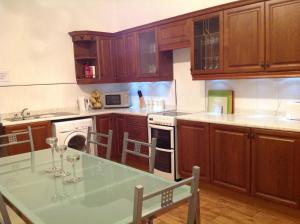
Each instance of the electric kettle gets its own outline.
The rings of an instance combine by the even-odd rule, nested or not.
[[[89,103],[89,98],[85,96],[78,96],[77,103],[78,101],[78,105],[80,112],[85,112],[89,110],[90,102]]]

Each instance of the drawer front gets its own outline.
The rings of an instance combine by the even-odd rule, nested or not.
[[[147,128],[147,117],[145,116],[140,116],[128,115],[127,118],[127,123],[128,127],[133,126],[139,126]]]

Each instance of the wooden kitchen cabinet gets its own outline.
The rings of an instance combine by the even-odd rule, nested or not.
[[[215,12],[217,13],[212,13],[193,18],[192,28],[191,61],[191,71],[193,78],[197,78],[197,77],[201,79],[201,75],[206,74],[214,74],[223,72],[223,12]]]
[[[114,152],[115,152],[113,155],[116,161],[121,161],[121,158],[123,146],[123,138],[126,127],[126,116],[120,114],[116,114],[118,115],[115,115],[115,126],[114,130],[115,136],[114,140],[115,144],[115,148]]]
[[[300,199],[300,133],[259,129],[253,129],[252,150],[252,194],[255,196],[295,207],[299,207]]]
[[[119,82],[127,82],[134,81],[136,80],[137,68],[137,55],[136,36],[135,32],[134,32],[126,34],[121,35],[117,35],[116,39],[115,37],[114,39],[114,55],[115,63],[116,81]]]
[[[39,122],[29,123],[17,125],[5,126],[4,128],[5,134],[9,134],[11,133],[27,131],[27,127],[31,125],[32,131],[33,141],[35,149],[36,150],[46,149],[50,147],[46,142],[46,137],[51,137],[52,133],[51,126],[51,122],[49,121],[45,121],[47,122]],[[21,144],[19,145],[9,146],[3,151],[7,151],[6,152],[2,154],[10,156],[23,153],[30,152],[30,145],[28,144]],[[29,139],[26,137],[21,135],[20,138],[22,140]]]
[[[107,115],[100,115],[96,116],[96,131],[99,133],[108,134],[109,130],[113,130],[113,139],[116,134],[114,130],[114,115],[110,114],[105,114]],[[105,158],[106,156],[106,148],[102,147],[103,146],[98,146],[98,156],[101,157]],[[112,157],[116,155],[115,148],[115,141],[113,141],[112,146]],[[107,144],[107,138],[102,138],[104,139],[100,139],[100,142]]]
[[[212,124],[210,127],[210,139],[211,161],[211,179],[212,183],[232,189],[241,192],[250,194],[250,150],[250,128],[233,126]]]
[[[270,1],[266,1],[266,69],[268,71],[281,71],[300,70],[300,46],[299,42],[300,36],[300,0],[272,0]]]
[[[91,83],[97,81],[99,78],[98,51],[97,53],[97,37],[95,33],[96,32],[78,32],[74,31],[76,32],[71,32],[69,33],[72,38],[73,42],[74,55],[75,65],[75,72],[77,83]],[[94,77],[86,77],[85,72],[85,64],[88,64],[90,66],[95,66],[95,72],[96,72]]]
[[[120,35],[121,36],[118,36],[113,39],[114,55],[115,64],[116,80],[118,82],[128,81],[126,65],[125,43],[125,39],[124,36]]]
[[[98,32],[90,31],[76,31],[68,33],[72,37],[73,43],[75,65],[75,69],[76,79],[78,84],[85,84],[102,83],[115,82],[116,79],[114,69],[113,49],[112,42],[112,35],[107,33]],[[85,66],[86,64],[90,66],[95,66],[95,75],[87,77],[85,74]]]
[[[114,82],[116,81],[116,77],[115,70],[113,52],[113,39],[110,37],[98,37],[98,54],[100,55],[98,59],[99,61],[99,68],[100,66],[99,73],[99,79],[101,83],[105,83]]]
[[[125,131],[127,131],[129,135],[129,139],[137,140],[139,141],[148,142],[148,135],[147,120],[147,116],[130,115],[126,115],[125,122],[126,126],[125,127]],[[149,168],[148,159],[142,158],[128,154],[127,155],[127,164],[136,168],[141,169],[149,172]],[[147,154],[148,152],[148,148],[144,147],[142,147],[140,152]],[[133,150],[133,144],[129,143],[128,148]]]
[[[126,65],[127,77],[126,81],[132,81],[136,80],[137,70],[137,52],[136,33],[134,32],[130,33],[125,34],[124,38],[125,44],[125,56],[126,54],[125,61]]]
[[[174,50],[174,49],[190,47],[191,24],[191,19],[187,19],[185,20],[181,20],[174,22],[165,24],[158,27],[158,43],[159,51]]]
[[[157,29],[156,28],[152,29],[148,29],[137,32],[137,71],[136,81],[145,81],[143,82],[152,81],[169,81],[173,79],[173,55],[172,51],[159,51],[158,48],[157,33]]]
[[[226,73],[243,72],[255,72],[264,71],[265,67],[265,25],[264,2],[252,4],[236,8],[229,9],[224,11],[224,70]]]
[[[149,78],[154,78],[159,76],[158,69],[158,54],[157,37],[155,29],[151,29],[149,30],[141,31],[137,33],[138,55],[138,78],[142,79]]]
[[[210,168],[209,137],[209,124],[207,123],[195,122],[179,120],[177,122],[177,130],[178,148],[177,155],[178,153],[179,172],[182,177],[187,178],[192,175],[192,170],[193,166],[200,166],[200,179],[210,183]]]

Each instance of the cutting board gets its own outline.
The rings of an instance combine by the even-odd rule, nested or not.
[[[208,93],[208,112],[214,112],[219,113],[230,114],[234,113],[234,92],[231,90],[209,90]]]

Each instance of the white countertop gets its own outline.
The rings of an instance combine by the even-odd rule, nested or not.
[[[4,119],[3,118],[1,122],[3,126],[5,126],[23,124],[35,122],[48,121],[53,121],[57,120],[68,119],[93,116],[114,113],[131,115],[146,116],[151,113],[155,113],[174,109],[174,107],[168,107],[164,110],[160,109],[150,109],[144,108],[146,109],[134,108],[126,108],[108,109],[90,110],[86,112],[81,112],[77,110],[68,110],[67,112],[73,113],[73,115],[61,116],[50,117],[46,117],[42,118],[25,120],[15,121],[8,121]]]
[[[231,114],[229,115],[225,114],[219,115],[221,114],[216,114],[204,112],[200,113],[197,113],[179,116],[176,118],[180,120],[194,121],[210,123],[219,124],[231,125],[247,127],[258,128],[272,129],[279,130],[291,131],[300,132],[300,121],[290,120],[283,116],[265,115],[237,115]]]

